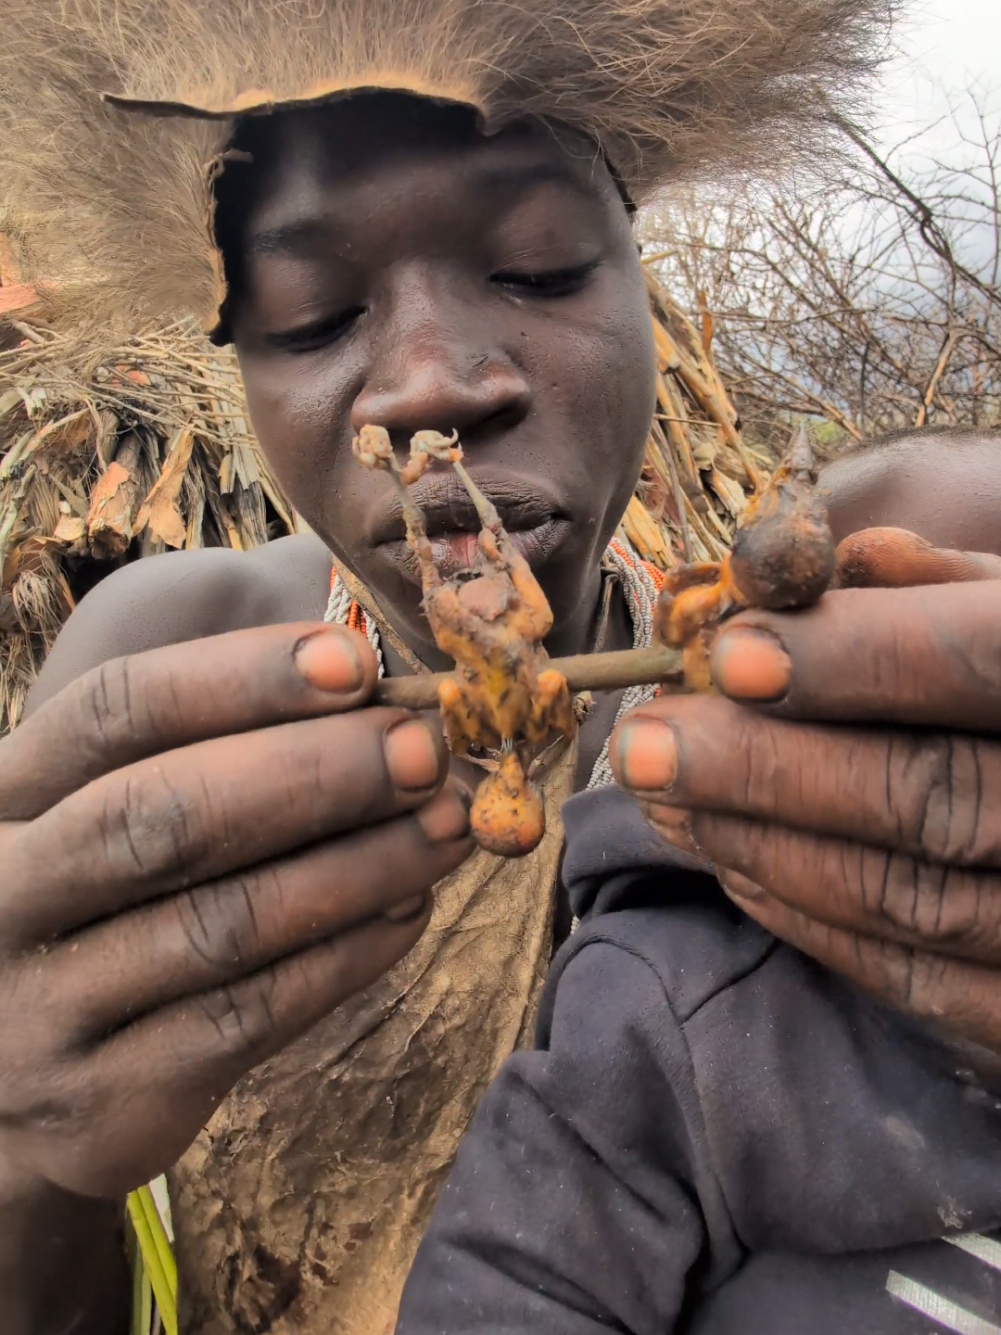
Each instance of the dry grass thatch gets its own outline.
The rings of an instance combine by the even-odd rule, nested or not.
[[[223,545],[243,550],[294,530],[294,519],[257,446],[246,417],[238,373],[232,354],[213,349],[192,322],[151,330],[115,345],[95,346],[84,330],[65,331],[0,315],[0,340],[18,339],[0,355],[0,732],[16,721],[37,668],[76,601],[100,576],[125,561],[175,548]]]
[[[246,413],[239,373],[231,350],[213,348],[192,321],[153,328],[117,343],[93,327],[63,327],[30,316],[31,290],[0,270],[0,732],[16,722],[37,668],[77,599],[103,575],[126,561],[171,549],[221,545],[243,550],[296,530],[296,521],[256,443]],[[660,367],[658,415],[652,426],[643,478],[622,524],[626,534],[644,556],[664,568],[685,560],[716,559],[729,543],[754,463],[746,459],[737,420],[703,338],[651,279],[650,286]]]
[[[82,280],[92,314],[124,316],[131,328],[192,313],[210,321],[216,315],[219,273],[210,235],[211,189],[206,167],[231,139],[235,113],[260,112],[368,88],[404,90],[470,105],[492,126],[518,115],[556,120],[598,144],[637,203],[679,173],[752,164],[789,165],[825,141],[830,113],[857,114],[859,95],[876,67],[895,0],[537,0],[526,6],[499,0],[47,0],[4,0],[0,66],[0,173],[7,210],[31,232],[33,276],[59,280],[65,293]]]

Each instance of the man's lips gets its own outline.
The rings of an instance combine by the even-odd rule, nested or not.
[[[450,471],[436,470],[426,474],[409,489],[413,501],[423,512],[429,537],[458,532],[478,532],[481,525],[471,500],[456,474]],[[469,470],[474,482],[494,504],[509,532],[537,527],[559,514],[558,501],[540,488],[506,472]],[[380,506],[369,529],[373,545],[404,540],[405,532],[401,503],[387,485],[384,504]]]
[[[438,534],[431,539],[435,565],[445,579],[471,566],[475,560],[479,528],[472,530],[456,529]],[[509,533],[510,539],[533,568],[541,566],[562,541],[569,526],[569,520],[551,517],[535,527],[519,529]],[[416,557],[404,540],[380,544],[378,550],[389,558],[411,582],[420,584],[420,577]]]
[[[429,537],[432,542],[435,563],[445,577],[470,566],[475,558],[477,536],[481,527],[480,516],[454,473],[437,472],[428,474],[411,488],[411,495],[424,514]],[[509,534],[531,565],[540,565],[562,541],[570,521],[560,513],[554,499],[508,474],[474,475],[474,479],[496,507]],[[372,529],[374,543],[415,582],[419,582],[416,560],[405,543],[405,529],[400,504],[390,497]]]

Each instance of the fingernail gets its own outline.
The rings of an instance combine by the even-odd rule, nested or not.
[[[427,898],[425,894],[418,894],[408,898],[397,905],[384,911],[383,916],[390,921],[397,923],[404,922],[419,916],[426,910]]]
[[[658,803],[644,803],[643,808],[645,817],[663,838],[675,848],[694,857],[705,859],[705,855],[695,841],[691,826],[690,813],[681,809]]]
[[[731,870],[717,868],[717,877],[726,892],[734,898],[740,900],[756,901],[766,897],[766,892],[758,885],[742,874]]]
[[[301,641],[295,652],[295,660],[298,671],[315,688],[328,692],[350,692],[360,688],[364,679],[364,669],[352,637],[339,631],[321,631]]]
[[[767,702],[780,699],[788,690],[792,673],[792,661],[778,639],[767,631],[741,628],[722,632],[713,650],[710,664],[712,680],[721,692],[733,699]]]
[[[427,725],[418,719],[408,719],[394,725],[387,731],[384,741],[384,752],[388,771],[395,788],[404,791],[419,791],[433,786],[439,777],[440,755],[434,739]]]
[[[654,791],[669,788],[675,779],[677,771],[677,749],[673,731],[669,725],[658,720],[635,718],[624,722],[613,737],[611,747],[611,759],[621,785],[637,791]]]
[[[450,784],[414,815],[428,841],[432,843],[451,841],[464,837],[469,834],[472,797],[464,785]]]

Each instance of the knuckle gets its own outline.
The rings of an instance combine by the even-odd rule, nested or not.
[[[777,865],[786,867],[797,858],[798,850],[786,831],[738,816],[719,816],[714,813],[692,812],[686,819],[696,847],[719,865],[743,874],[764,885],[771,883]]]
[[[161,663],[155,669],[141,659],[126,655],[106,661],[82,677],[75,685],[84,741],[99,756],[134,754],[138,738],[151,750],[163,746],[185,730],[185,719],[191,707],[184,697],[192,691],[180,670]]]
[[[101,1046],[81,1034],[76,1008],[64,1006],[48,952],[40,951],[0,967],[0,1138],[11,1149],[20,1168],[77,1189],[94,1180],[94,1172],[106,1150],[108,1128],[114,1122],[128,1092],[110,1077]]]
[[[909,935],[929,939],[938,935],[940,931],[947,874],[944,867],[919,864],[913,859],[881,850],[866,850],[863,860],[862,882],[866,906],[895,928]]]
[[[697,743],[714,743],[716,767],[726,775],[731,803],[740,811],[758,811],[761,807],[763,794],[773,794],[775,787],[775,759],[774,740],[769,735],[768,728],[762,729],[754,716],[732,705],[725,715],[727,748],[723,753],[719,747],[720,730],[712,705],[717,704],[714,700],[695,717],[700,725],[694,736]],[[707,776],[704,768],[692,763],[691,787],[700,797]]]
[[[907,986],[903,1001],[907,1008],[916,1013],[938,1018],[944,1015],[943,1000],[956,973],[956,965],[948,957],[918,950],[909,950],[905,952],[907,963]]]
[[[902,847],[912,855],[934,863],[968,865],[972,862],[995,859],[1001,844],[1001,830],[988,828],[980,744],[973,738],[945,735],[929,739],[896,739],[887,749],[886,802],[902,833]]]
[[[30,1051],[16,1050],[9,1042],[3,1050],[4,1079],[0,1088],[0,1129],[6,1132],[33,1132],[51,1136],[67,1137],[86,1129],[91,1122],[100,1116],[105,1102],[104,1091],[91,1062],[74,1060],[67,1052],[40,1051],[33,1042]]]
[[[911,1009],[914,1004],[915,990],[921,980],[916,971],[917,953],[909,948],[881,939],[872,938],[855,933],[853,938],[854,958],[852,972],[861,984],[885,997],[892,1003],[903,1009]]]
[[[219,1055],[238,1063],[253,1062],[274,1045],[278,1031],[274,1008],[275,990],[275,974],[273,969],[268,969],[236,985],[219,988],[199,999],[199,1004],[216,1034],[216,1047]]]
[[[90,736],[95,749],[114,752],[128,743],[135,733],[139,722],[135,712],[139,693],[134,689],[134,670],[128,657],[120,657],[107,661],[84,676],[78,684],[79,699],[85,726],[85,733]]]
[[[253,964],[262,954],[262,939],[255,902],[262,888],[261,881],[270,882],[276,894],[280,893],[277,874],[271,869],[255,875],[239,876],[222,883],[213,883],[185,891],[174,899],[174,906],[185,941],[192,952],[212,967],[238,971]]]
[[[970,873],[895,855],[879,854],[878,859],[883,865],[877,909],[894,926],[912,937],[940,948],[944,946],[958,947],[975,956],[994,958],[1001,947],[1001,924],[999,910],[1001,903],[1001,881],[989,873]]]
[[[944,947],[961,948],[975,956],[996,957],[1001,943],[1001,883],[988,873],[968,873],[934,862],[927,862],[878,849],[863,849],[860,868],[862,899],[866,909],[891,925],[909,939]]]
[[[152,880],[181,876],[206,852],[208,843],[207,831],[212,824],[211,795],[202,788],[198,805],[193,805],[174,786],[162,767],[154,764],[128,776],[119,790],[108,796],[96,819],[96,833],[104,857],[114,865],[129,867],[140,877]]]

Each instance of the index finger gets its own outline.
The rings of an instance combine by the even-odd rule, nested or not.
[[[367,701],[378,675],[375,657],[364,637],[345,628],[302,622],[237,631],[111,660],[69,684],[0,744],[0,820],[32,819],[98,777],[155,754],[213,738],[353,709]]]
[[[762,705],[781,717],[839,722],[880,722],[985,732],[1001,732],[1001,580],[896,589],[848,589],[827,593],[814,608],[794,613],[744,612],[726,624],[718,637],[711,658],[712,680],[721,692],[737,702]]]

